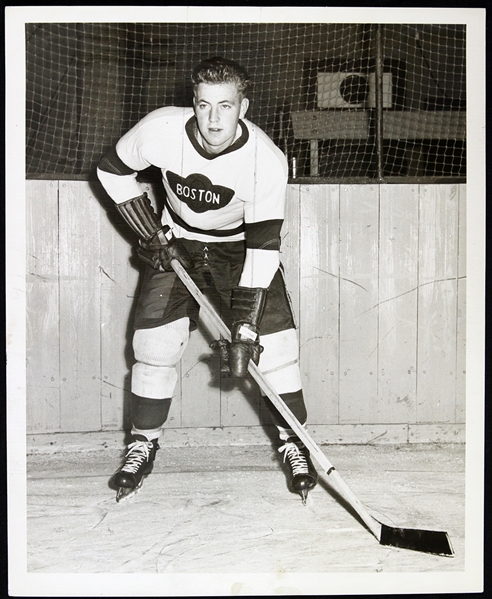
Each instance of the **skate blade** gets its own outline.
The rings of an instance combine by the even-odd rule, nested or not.
[[[120,487],[117,491],[116,498],[116,502],[118,503],[126,501],[137,494],[141,489],[143,482],[143,478],[136,487],[132,489]]]

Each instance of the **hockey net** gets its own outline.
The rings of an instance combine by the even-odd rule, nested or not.
[[[418,178],[465,178],[466,90],[465,54],[466,32],[465,25],[393,24],[171,23],[31,23],[26,25],[27,92],[26,97],[26,173],[28,178],[69,179],[90,178],[100,157],[115,143],[120,136],[148,112],[163,105],[190,106],[192,101],[191,70],[203,58],[220,55],[237,61],[247,68],[253,81],[248,118],[263,128],[288,156],[291,177],[324,180],[382,180]]]

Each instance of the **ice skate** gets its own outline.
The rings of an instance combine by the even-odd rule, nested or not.
[[[310,458],[309,451],[299,439],[291,436],[279,449],[279,452],[284,452],[284,463],[288,463],[290,470],[290,476],[289,485],[292,491],[300,494],[304,505],[306,503],[308,492],[316,486],[317,482],[317,472]]]
[[[125,459],[125,463],[113,477],[112,482],[117,488],[116,502],[127,499],[137,493],[141,487],[145,476],[151,473],[156,452],[159,447],[157,440],[149,441],[142,435],[134,435],[132,443],[128,445],[128,451]]]

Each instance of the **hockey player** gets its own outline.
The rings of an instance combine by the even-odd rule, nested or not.
[[[216,343],[222,358],[222,369],[237,377],[245,377],[249,359],[253,359],[302,425],[306,424],[307,414],[302,392],[298,360],[298,341],[279,258],[280,232],[283,221],[287,178],[287,159],[263,131],[244,118],[249,106],[247,91],[250,82],[247,72],[234,61],[216,57],[201,62],[194,70],[192,77],[194,93],[193,108],[164,107],[151,112],[122,137],[111,151],[101,159],[97,169],[99,180],[129,225],[140,237],[137,253],[146,264],[134,321],[133,347],[135,363],[132,369],[131,392],[132,442],[129,446],[125,462],[112,479],[118,490],[117,500],[135,491],[152,468],[162,427],[167,418],[177,378],[176,366],[185,351],[190,331],[196,329],[199,307],[170,266],[170,260],[175,257],[187,270],[200,289],[214,292],[222,301],[222,317],[231,329],[232,343],[221,340]],[[282,443],[280,449],[289,468],[289,487],[305,501],[309,490],[316,485],[317,475],[307,449],[273,406],[269,405]],[[158,218],[136,179],[137,173],[152,165],[160,168],[166,194],[162,216]]]

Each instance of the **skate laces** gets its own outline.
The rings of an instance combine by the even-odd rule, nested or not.
[[[302,474],[309,474],[309,469],[305,454],[302,451],[293,441],[288,441],[277,450],[281,453],[284,452],[284,463],[288,459],[291,467],[293,476],[296,476]]]
[[[127,459],[125,465],[120,469],[123,471],[135,474],[144,462],[149,460],[150,452],[153,448],[153,442],[136,441],[128,445],[128,452],[126,456]]]

